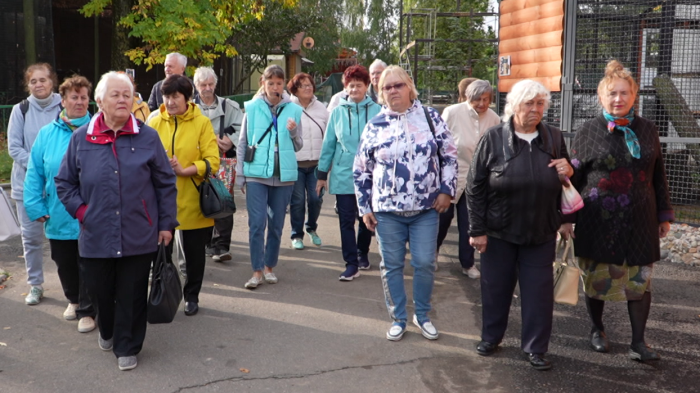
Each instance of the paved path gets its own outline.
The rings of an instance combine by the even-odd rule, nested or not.
[[[296,251],[289,247],[289,226],[285,227],[283,247],[277,272],[280,282],[250,291],[242,287],[251,274],[247,246],[247,219],[244,200],[239,198],[232,250],[235,259],[222,265],[208,260],[198,315],[189,318],[180,312],[171,325],[150,325],[137,370],[119,372],[114,354],[97,349],[97,332],[78,334],[76,323],[61,319],[66,305],[54,267],[45,246],[46,297],[39,306],[28,307],[23,301],[27,288],[19,241],[0,244],[0,268],[13,274],[0,296],[0,393],[62,392],[537,392],[700,392],[697,366],[700,362],[700,318],[699,269],[665,263],[656,265],[653,302],[647,339],[659,352],[664,360],[650,366],[630,361],[626,355],[630,333],[625,304],[610,304],[604,313],[613,347],[610,354],[598,354],[588,349],[586,337],[589,328],[583,303],[575,307],[557,305],[549,356],[555,366],[549,373],[532,370],[519,348],[520,315],[519,300],[514,298],[509,329],[501,351],[489,358],[478,357],[473,349],[480,333],[480,283],[462,275],[457,260],[456,226],[452,228],[440,259],[440,271],[436,273],[432,318],[441,335],[438,341],[427,341],[412,324],[401,342],[389,342],[384,337],[390,323],[384,303],[377,265],[379,261],[376,244],[372,244],[372,269],[351,283],[336,280],[343,268],[337,220],[333,210],[333,196],[326,196],[319,229],[325,246]]]

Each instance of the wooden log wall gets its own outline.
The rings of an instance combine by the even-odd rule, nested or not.
[[[498,88],[500,92],[509,92],[513,85],[522,79],[532,79],[541,83],[551,91],[561,91],[563,52],[564,0],[501,0],[500,7],[499,56],[511,56],[511,68],[509,76],[499,76]]]

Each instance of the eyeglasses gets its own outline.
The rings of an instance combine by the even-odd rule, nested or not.
[[[388,92],[389,92],[394,89],[399,90],[406,86],[406,83],[397,83],[397,84],[385,86],[382,87],[383,91]]]
[[[299,88],[304,89],[313,89],[313,85],[307,84],[302,84],[304,85],[300,85]]]

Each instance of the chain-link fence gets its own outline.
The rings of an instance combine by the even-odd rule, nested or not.
[[[563,93],[553,93],[551,106],[546,121],[561,125],[565,131],[574,132],[584,123],[602,113],[597,96],[597,86],[604,73],[607,62],[612,59],[620,60],[633,74],[640,85],[637,114],[655,122],[659,129],[672,199],[678,221],[700,225],[700,5],[697,0],[632,0],[620,1],[598,0],[567,1],[567,12],[576,13],[572,23],[567,23],[567,29],[574,28],[564,34],[572,40],[564,44],[566,48],[576,48],[569,55],[570,72],[564,62]]]

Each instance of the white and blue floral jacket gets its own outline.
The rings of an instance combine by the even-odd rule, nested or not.
[[[354,182],[360,215],[375,212],[412,212],[430,210],[439,193],[443,193],[454,197],[456,191],[457,161],[457,150],[453,142],[452,135],[446,124],[435,109],[426,107],[434,128],[432,132],[423,107],[418,100],[414,100],[413,105],[404,113],[393,112],[386,107],[367,124],[362,134],[360,144],[354,162]]]

